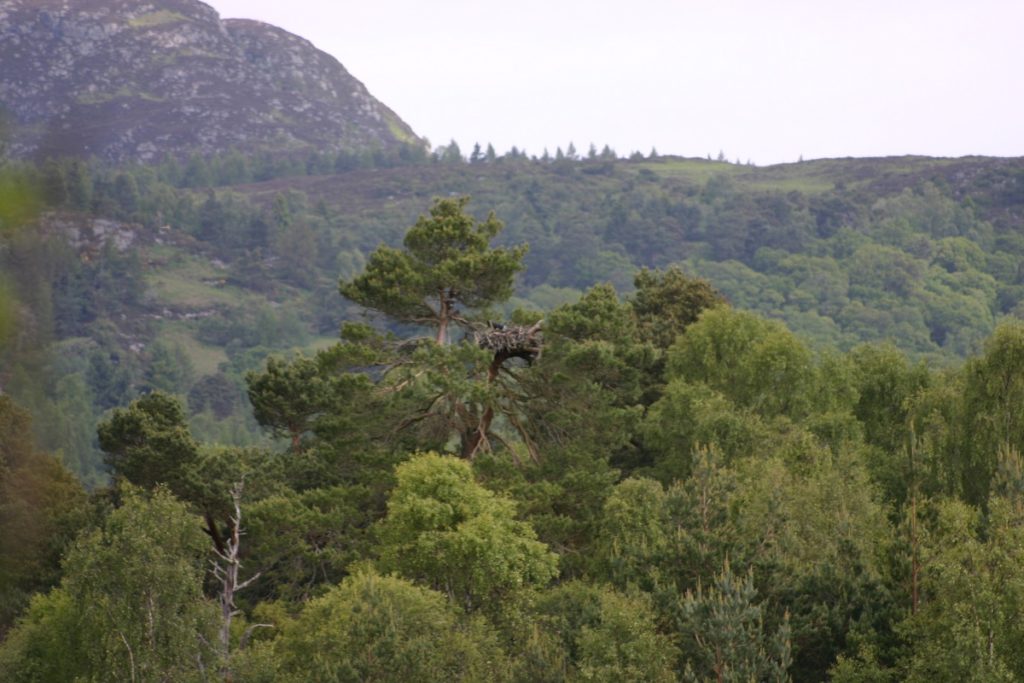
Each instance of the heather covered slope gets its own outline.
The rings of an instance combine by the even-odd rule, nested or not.
[[[69,3],[52,0],[1,0],[0,9],[0,109],[5,110],[11,134],[10,151],[13,157],[80,156],[119,162],[147,161],[194,152],[207,155],[234,149],[256,152],[295,153],[312,149],[362,151],[394,149],[406,144],[418,147],[422,142],[396,114],[378,101],[337,60],[301,38],[259,21],[221,19],[211,7],[194,0],[161,0],[154,2],[103,0]]]

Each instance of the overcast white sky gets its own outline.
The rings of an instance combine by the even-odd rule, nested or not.
[[[808,158],[910,154],[1024,156],[1024,1],[1011,0],[518,0],[509,3],[483,0],[208,0],[223,16],[261,19],[303,36],[335,57],[376,96],[436,146],[454,138],[467,155],[474,142],[493,143],[500,154],[515,144],[534,155],[573,142],[581,154],[592,143],[612,146],[621,156],[635,150],[690,156],[718,155],[764,165]]]

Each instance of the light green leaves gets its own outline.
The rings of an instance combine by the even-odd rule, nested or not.
[[[503,596],[527,587],[544,585],[557,574],[557,557],[538,541],[532,527],[514,519],[514,503],[487,490],[475,482],[469,464],[457,459],[429,453],[417,456],[396,468],[398,483],[388,504],[388,515],[380,524],[381,566],[444,592],[468,609],[496,606]]]
[[[507,664],[494,636],[479,619],[463,618],[440,594],[393,576],[383,577],[365,571],[349,577],[322,597],[309,602],[297,620],[287,627],[274,646],[278,668],[274,680],[334,682],[379,681],[501,681],[507,677]]]
[[[213,666],[211,652],[202,639],[212,640],[213,606],[202,598],[205,541],[198,520],[165,490],[159,489],[148,500],[134,489],[126,489],[124,505],[110,514],[103,528],[82,535],[64,561],[65,578],[57,589],[34,600],[29,611],[0,652],[0,663],[18,681],[100,680],[105,681],[201,681],[201,666]]]

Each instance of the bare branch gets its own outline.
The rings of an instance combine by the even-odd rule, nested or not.
[[[262,574],[262,572],[258,572],[248,579],[240,583],[236,587],[236,591],[240,591],[244,589],[250,585],[258,579]]]
[[[219,635],[221,655],[224,668],[230,660],[230,631],[233,618],[241,613],[235,606],[235,594],[247,587],[259,578],[259,572],[243,582],[239,580],[241,565],[240,558],[240,541],[243,534],[241,500],[244,488],[244,477],[232,487],[230,492],[234,513],[230,518],[230,533],[222,548],[215,549],[216,560],[211,560],[213,575],[220,584],[221,588],[218,599],[221,609],[221,623]],[[229,678],[230,672],[225,669],[224,674]]]
[[[528,432],[516,416],[512,410],[502,410],[503,413],[521,436],[527,448],[531,458],[535,462],[539,462],[540,458],[539,452]]]
[[[246,628],[240,640],[239,647],[244,649],[246,646],[253,632],[258,628],[276,628],[276,625],[272,624],[259,623],[255,623]]]

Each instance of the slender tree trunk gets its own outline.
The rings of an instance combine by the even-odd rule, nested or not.
[[[129,659],[130,671],[130,679],[131,683],[135,683],[136,677],[134,654],[128,641],[123,632],[118,631],[118,633],[127,650]]]
[[[225,553],[225,546],[223,537],[211,513],[208,510],[204,512],[204,518],[206,525],[204,532],[209,535],[214,545],[215,552],[219,555]]]
[[[910,475],[910,540],[911,562],[911,614],[917,614],[919,607],[919,581],[921,568],[919,558],[918,537],[917,498],[918,488],[916,463],[916,432],[914,421],[911,419],[908,450]]]
[[[461,455],[464,459],[471,460],[475,457],[494,419],[494,411],[493,406],[488,405],[481,415],[476,428],[461,437]],[[487,381],[489,385],[494,383],[502,365],[509,357],[501,352],[496,352],[488,369]]]
[[[437,344],[443,346],[448,344],[448,329],[451,313],[451,303],[446,291],[442,289],[438,293],[439,299],[438,326],[436,340]]]
[[[911,528],[911,614],[917,614],[919,606],[919,577],[921,568],[918,556],[917,513],[916,508],[917,504],[916,491],[912,493],[911,502],[911,518],[910,522]]]
[[[224,681],[233,681],[233,673],[229,666],[231,625],[234,617],[239,613],[235,605],[234,598],[235,594],[259,578],[260,572],[244,581],[239,581],[240,563],[241,509],[240,505],[243,487],[243,482],[238,482],[232,490],[231,495],[234,508],[234,514],[231,519],[231,533],[225,544],[224,551],[216,551],[217,561],[212,561],[214,577],[220,581],[221,589],[218,601],[221,609],[221,622],[219,635]]]

